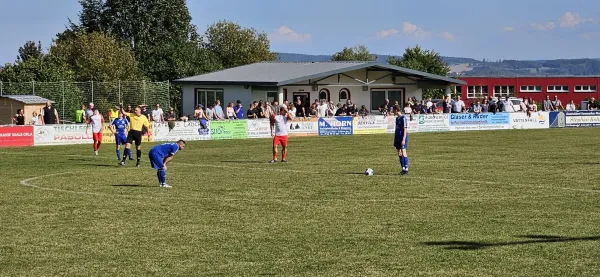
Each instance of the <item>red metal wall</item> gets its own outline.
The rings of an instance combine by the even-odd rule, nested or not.
[[[537,102],[543,100],[547,94],[553,98],[556,94],[565,105],[570,99],[578,104],[590,97],[600,98],[600,77],[460,77],[460,79],[466,81],[467,85],[462,85],[462,98],[467,99],[468,86],[488,86],[488,96],[493,96],[493,92],[494,86],[515,86],[515,96],[520,98],[525,97],[534,99]],[[575,86],[582,85],[596,85],[596,92],[575,92]],[[554,85],[569,86],[569,92],[548,92],[548,86]],[[542,86],[542,92],[520,92],[521,86]]]

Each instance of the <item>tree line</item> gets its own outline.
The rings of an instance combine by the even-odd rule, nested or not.
[[[16,61],[5,65],[0,73],[0,81],[7,82],[95,81],[136,80],[162,81],[171,80],[262,61],[278,60],[278,54],[270,50],[270,42],[266,34],[253,28],[246,28],[234,22],[223,20],[210,25],[202,34],[193,23],[185,0],[79,0],[81,10],[76,21],[69,20],[65,30],[57,34],[49,48],[45,52],[40,42],[29,41],[19,48]],[[406,49],[403,56],[388,58],[388,63],[441,75],[447,75],[450,70],[438,53],[418,47]],[[332,56],[331,61],[373,61],[377,58],[364,46],[347,47]],[[172,105],[177,109],[181,104],[180,94],[174,89],[170,96]]]

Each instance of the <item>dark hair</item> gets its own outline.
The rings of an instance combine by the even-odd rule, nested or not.
[[[21,113],[21,109],[17,109],[17,114],[20,114]]]
[[[185,146],[186,142],[185,141],[181,139],[182,140],[177,141],[177,143],[183,143]]]

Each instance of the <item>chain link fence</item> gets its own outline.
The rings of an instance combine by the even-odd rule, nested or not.
[[[119,104],[135,106],[144,104],[149,105],[151,110],[153,105],[158,104],[166,108],[170,106],[169,92],[171,85],[167,82],[127,81],[101,82],[63,82],[23,82],[19,83],[11,82],[0,82],[0,96],[15,95],[36,95],[54,101],[53,105],[59,113],[61,121],[74,121],[76,111],[84,104],[86,105],[92,101],[102,114],[106,114],[110,109],[118,108]]]

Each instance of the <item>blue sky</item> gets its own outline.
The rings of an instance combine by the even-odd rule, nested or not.
[[[187,0],[194,22],[201,32],[209,25],[218,20],[227,19],[269,34],[273,51],[312,54],[331,54],[347,46],[363,44],[376,54],[401,54],[405,48],[418,44],[426,48],[435,50],[446,56],[498,59],[600,58],[598,47],[600,43],[600,1],[582,0],[532,0],[524,1],[510,0],[494,1],[458,0],[451,1],[437,0],[406,1],[402,0],[372,0],[368,1],[346,0]],[[69,18],[76,20],[80,7],[76,0],[0,0],[0,63],[15,61],[18,47],[28,40],[42,41],[45,48],[49,46],[55,34],[63,30]]]

